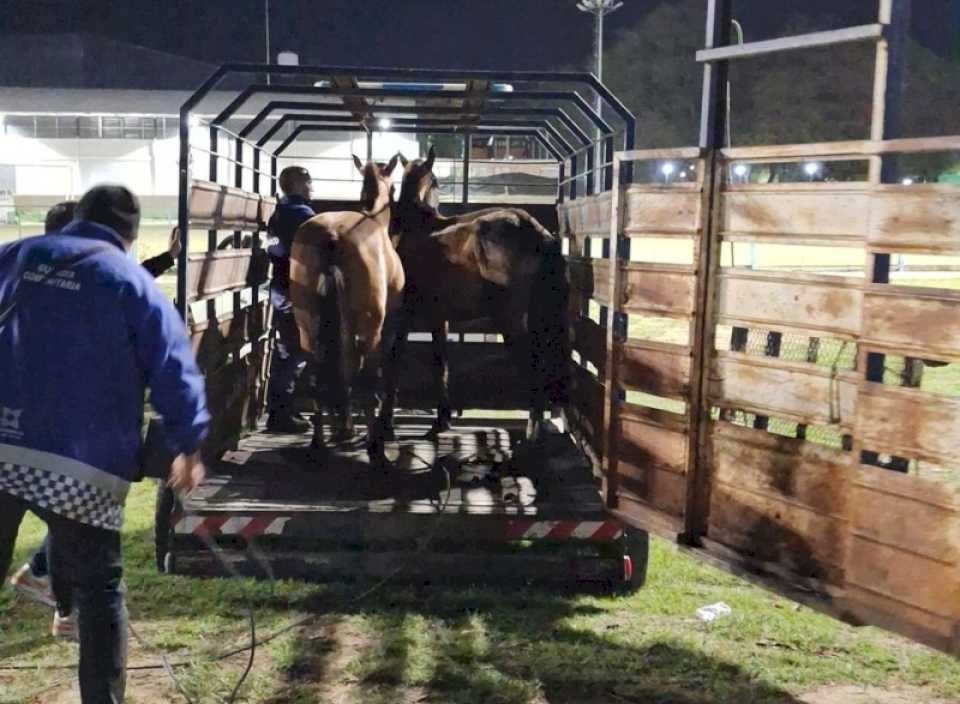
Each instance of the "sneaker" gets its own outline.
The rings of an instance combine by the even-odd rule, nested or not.
[[[64,616],[59,613],[59,610],[55,609],[54,617],[51,632],[54,637],[69,640],[78,641],[79,637],[76,610]]]
[[[281,415],[273,412],[269,417],[266,426],[268,432],[291,434],[302,434],[312,429],[312,424],[308,421],[293,415]]]
[[[30,563],[26,563],[10,579],[10,583],[14,590],[35,601],[54,608],[56,603],[51,588],[49,576],[38,576],[33,573]]]

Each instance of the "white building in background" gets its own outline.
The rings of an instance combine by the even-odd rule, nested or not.
[[[124,184],[140,196],[147,219],[171,221],[175,218],[178,180],[180,106],[216,67],[186,58],[88,35],[69,34],[56,36],[8,37],[0,44],[0,223],[39,222],[51,203],[81,195],[90,186],[107,181]],[[539,160],[544,154],[527,138],[498,137],[475,139],[471,147],[471,199],[482,200],[484,189],[494,198],[518,192],[517,182],[532,181],[537,199],[550,199],[557,167]],[[314,132],[301,135],[280,160],[279,168],[297,161],[312,171],[317,197],[350,201],[359,195],[359,178],[350,155],[366,156],[366,136],[358,132]],[[209,131],[202,123],[218,114],[245,84],[226,81],[224,90],[210,94],[197,109],[201,124],[190,126],[196,177],[205,178]],[[410,159],[419,155],[420,141],[415,135],[394,133],[386,129],[374,132],[373,157],[384,161],[400,150]],[[435,171],[450,198],[455,196],[461,176],[459,159],[439,159]],[[272,98],[256,95],[225,125],[236,133]],[[220,182],[233,183],[232,163],[220,161]],[[275,148],[294,126],[287,125],[266,148]],[[221,153],[233,157],[233,146],[222,142]],[[337,99],[327,98],[329,107],[341,107]],[[269,171],[269,160],[264,160],[260,169]]]
[[[108,181],[124,184],[141,196],[147,211],[174,213],[178,186],[179,134],[178,109],[190,94],[178,91],[0,88],[0,217],[9,222],[16,208],[22,218],[59,200],[74,198],[94,184]],[[366,138],[360,133],[304,134],[289,150],[280,167],[294,160],[304,163],[315,176],[318,197],[351,198],[357,196],[359,175],[353,169],[351,154],[366,155]],[[204,125],[235,96],[232,92],[212,95],[200,109],[201,124],[191,125],[191,142],[195,147],[193,159],[206,159],[210,132]],[[386,132],[375,135],[374,156],[379,157],[402,151],[413,159],[418,153],[418,143],[414,135],[397,135]],[[231,128],[252,118],[260,105],[254,104],[226,125]],[[232,182],[232,164],[221,162],[222,180]],[[233,146],[223,142],[222,153],[233,157]],[[279,141],[272,141],[267,148],[278,146]],[[206,176],[205,170],[198,169],[198,176]],[[268,160],[260,168],[269,170]],[[286,130],[281,130],[279,137],[286,137]]]

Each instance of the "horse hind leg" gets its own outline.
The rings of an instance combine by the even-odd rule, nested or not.
[[[434,360],[434,369],[436,373],[436,382],[439,395],[436,420],[427,435],[428,438],[436,438],[442,433],[449,431],[452,426],[452,408],[449,393],[449,365],[447,353],[447,340],[449,328],[449,323],[445,321],[432,331],[432,341]]]

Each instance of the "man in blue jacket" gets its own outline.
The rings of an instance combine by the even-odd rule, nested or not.
[[[139,227],[139,205],[133,194],[121,186],[99,186],[84,195],[77,207],[76,220],[57,234],[28,238],[0,247],[0,447],[0,576],[8,570],[19,524],[28,509],[47,523],[50,535],[50,569],[58,604],[67,602],[79,610],[80,651],[79,680],[83,704],[123,701],[127,625],[121,583],[120,527],[126,492],[138,473],[145,389],[150,388],[151,403],[163,417],[169,451],[175,456],[169,482],[178,492],[191,489],[204,478],[198,450],[209,423],[203,380],[195,364],[182,320],[145,271],[127,256]]]
[[[29,598],[52,607],[56,605],[51,589],[47,564],[47,551],[48,539],[45,538],[40,548],[34,552],[29,562],[24,565],[9,579],[14,589]],[[171,232],[167,251],[141,262],[141,266],[154,278],[161,276],[172,268],[181,249],[179,229],[175,227]],[[44,224],[44,234],[58,233],[73,221],[77,205],[77,201],[62,201],[51,207],[46,214]],[[60,608],[55,615],[53,636],[76,639],[76,614]]]
[[[306,364],[306,357],[300,345],[298,332],[289,295],[290,255],[295,234],[300,225],[315,215],[310,203],[312,192],[312,181],[309,172],[301,166],[288,166],[281,171],[278,180],[283,195],[268,225],[270,240],[267,250],[273,265],[273,275],[270,287],[270,297],[273,310],[273,324],[278,336],[271,363],[267,408],[268,414],[267,429],[274,432],[301,433],[310,429],[310,423],[298,416],[295,408],[294,395],[296,384]]]

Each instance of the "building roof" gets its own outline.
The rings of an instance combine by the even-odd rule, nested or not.
[[[82,33],[35,35],[6,35],[0,43],[0,86],[11,86],[58,88],[135,88],[144,89],[187,90],[195,87],[217,67],[204,62],[98,36]]]

